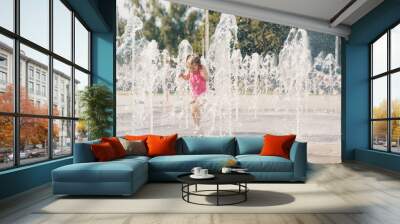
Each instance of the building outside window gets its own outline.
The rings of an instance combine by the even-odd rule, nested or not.
[[[36,95],[40,96],[39,95],[41,94],[40,89],[40,84],[36,84]]]
[[[56,108],[57,108],[58,104],[58,91],[59,90],[55,89],[53,95],[53,103]]]
[[[0,114],[0,122],[4,131],[0,133],[0,170],[6,169],[71,155],[75,136],[85,139],[85,127],[75,128],[79,117],[72,109],[73,102],[79,102],[79,96],[69,88],[62,88],[58,83],[59,79],[70,86],[82,82],[77,79],[73,80],[74,74],[79,72],[89,77],[91,73],[89,69],[90,47],[89,37],[90,33],[87,27],[62,0],[51,0],[52,4],[47,0],[19,1],[18,13],[12,13],[13,17],[20,16],[14,19],[19,21],[15,30],[0,24],[7,32],[0,29],[0,83],[5,83],[13,88],[0,89],[0,98],[4,93],[8,96],[15,96],[15,89],[13,67],[17,64],[12,60],[15,52],[19,59],[20,71],[17,77],[20,81],[20,91],[19,98],[10,100],[6,102],[0,100],[0,111],[8,114]],[[87,46],[86,50],[80,51],[78,56],[72,42],[79,42],[79,46]],[[63,94],[62,105],[57,105],[58,94]],[[18,113],[13,110],[14,103],[21,109]],[[50,79],[53,78],[53,89],[49,91]],[[62,62],[54,58],[54,53],[62,58]],[[14,125],[18,125],[18,133],[14,134]],[[43,133],[34,136],[32,132]],[[50,105],[52,97],[54,105]],[[49,24],[54,24],[51,30]],[[74,54],[76,60],[71,59]],[[51,41],[54,46],[49,46]],[[5,111],[4,108],[12,108]],[[75,29],[73,24],[78,25]],[[50,106],[54,110],[49,110]],[[19,145],[14,145],[15,141]],[[78,59],[79,63],[74,62]]]
[[[42,84],[42,96],[44,96],[45,98],[46,94],[46,86],[43,86]]]
[[[3,87],[4,86],[7,84],[7,75],[4,71],[0,71],[0,83]]]
[[[31,81],[29,81],[28,84],[28,90],[29,94],[34,94],[34,83]]]
[[[40,81],[40,77],[41,75],[40,70],[37,69],[36,72],[36,80],[39,81]]]
[[[48,76],[44,73],[43,72],[41,76],[42,78],[42,82],[44,82],[45,84],[46,80],[46,76]]]
[[[0,57],[0,67],[5,68],[7,67],[7,57],[6,56],[1,54]]]
[[[29,73],[29,79],[33,80],[34,78],[34,70],[32,66],[29,66],[28,75]]]
[[[7,63],[8,65],[7,57],[6,55],[0,54],[0,91],[4,91],[7,85]]]

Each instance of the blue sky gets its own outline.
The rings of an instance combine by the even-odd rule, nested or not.
[[[21,19],[20,24],[20,35],[48,49],[49,41],[49,9],[48,0],[20,0],[21,5],[20,8]],[[71,31],[72,27],[71,22],[71,12],[58,0],[53,0],[54,10],[54,51],[58,54],[66,58],[71,60]],[[83,26],[78,22],[76,22],[76,52],[75,56],[76,63],[86,68],[88,67],[88,60],[87,56],[88,52],[88,34]],[[13,29],[13,0],[0,0],[0,25],[11,30]],[[45,64],[49,63],[44,61],[47,57],[44,57],[36,51],[33,50],[27,47],[21,47],[27,55]]]

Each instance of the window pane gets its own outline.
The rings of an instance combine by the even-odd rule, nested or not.
[[[48,48],[49,42],[49,0],[20,0],[20,32],[22,36],[35,43],[43,47]]]
[[[13,60],[13,40],[2,35],[0,35],[0,111],[5,112],[13,112],[14,102],[14,93]]]
[[[22,113],[29,114],[39,114],[43,115],[48,114],[48,73],[48,56],[21,44],[21,51],[20,74],[21,89],[20,92],[20,109]]]
[[[53,123],[53,136],[52,134],[53,142],[53,155],[54,157],[58,157],[72,154],[72,121],[70,120],[54,120]]]
[[[13,145],[13,118],[9,116],[0,116],[0,166],[0,170],[5,168],[12,167],[14,162]]]
[[[385,34],[375,42],[372,46],[373,50],[372,54],[373,54],[372,58],[373,62],[372,67],[373,65],[373,75],[381,74],[382,73],[387,71],[387,34]]]
[[[53,114],[59,116],[68,117],[72,117],[72,78],[71,71],[72,73],[71,67],[59,61],[54,59],[53,62],[53,93],[52,91],[53,97]]]
[[[80,71],[80,70],[75,69],[75,117],[79,117],[81,113],[81,109],[79,105],[80,103],[80,97],[81,93],[89,84],[89,75]]]
[[[71,60],[71,50],[72,26],[71,22],[72,14],[70,10],[59,0],[53,0],[53,18],[54,16],[53,23],[53,51],[58,54],[70,60]]]
[[[373,90],[373,100],[372,98],[373,104],[373,118],[386,118],[387,116],[387,76],[376,79],[374,79],[372,84]]]
[[[79,121],[75,121],[75,143],[87,141],[88,139],[88,131],[87,127],[86,122],[82,120],[77,120]]]
[[[49,158],[48,149],[48,119],[39,118],[21,117],[20,120],[20,163],[23,164],[33,163],[38,161],[45,160]]]
[[[372,133],[373,149],[381,150],[386,151],[387,149],[387,121],[373,121],[372,124]]]
[[[0,26],[9,30],[11,31],[15,30],[13,28],[13,21],[14,13],[13,0],[1,0],[0,3]]]
[[[400,118],[400,72],[394,74],[392,74],[391,77],[391,116]]]
[[[80,22],[76,17],[75,19],[75,63],[79,65],[84,68],[89,69],[89,51],[88,53],[89,47],[89,33],[86,29]]]
[[[392,121],[391,122],[391,143],[391,151],[393,152],[400,153],[400,120],[394,120]]]
[[[400,67],[400,25],[397,25],[396,27],[391,30],[391,69],[394,69]]]

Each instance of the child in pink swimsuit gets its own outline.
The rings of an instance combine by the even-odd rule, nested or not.
[[[193,120],[196,127],[198,130],[200,127],[200,111],[201,103],[199,98],[206,92],[207,88],[207,84],[208,74],[206,69],[201,63],[200,57],[198,56],[189,55],[186,60],[188,71],[187,71],[179,76],[184,79],[189,81],[191,91],[193,100],[191,101],[192,113]]]
[[[189,75],[189,81],[193,98],[196,98],[202,95],[206,90],[206,81],[203,71],[202,67],[201,69],[197,69],[197,71],[190,71],[188,75]]]

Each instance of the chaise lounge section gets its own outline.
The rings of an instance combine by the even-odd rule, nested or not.
[[[75,144],[74,159],[74,163],[56,169],[52,171],[53,193],[56,194],[79,195],[132,195],[143,185],[148,181],[148,162],[149,158],[145,156],[128,156],[124,158],[116,160],[104,162],[96,162],[95,158],[90,148],[91,144],[96,144],[101,141],[90,141],[92,142],[80,143]]]
[[[121,159],[105,162],[96,162],[90,146],[100,141],[93,141],[75,144],[74,163],[69,165],[58,168],[52,171],[53,181],[53,194],[80,195],[132,195],[143,185],[149,181],[155,182],[168,181],[176,181],[176,177],[181,174],[190,172],[192,168],[198,166],[206,168],[213,172],[217,172],[231,160],[236,160],[241,167],[246,169],[256,177],[256,181],[263,182],[275,182],[279,181],[290,182],[302,182],[306,181],[307,159],[307,143],[296,142],[291,146],[290,159],[274,156],[259,156],[263,143],[263,136],[240,136],[236,137],[182,137],[177,140],[176,149],[177,155],[159,156],[151,158],[146,156],[128,156]]]

